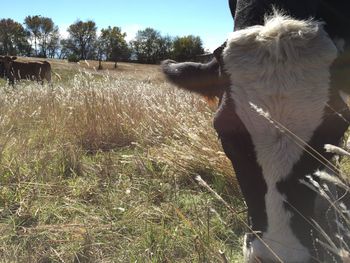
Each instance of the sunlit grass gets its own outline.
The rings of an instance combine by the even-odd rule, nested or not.
[[[0,261],[7,262],[226,262],[242,262],[241,250],[243,234],[248,231],[241,222],[245,219],[245,207],[229,161],[223,152],[212,124],[214,112],[202,98],[174,88],[167,84],[155,67],[123,64],[116,70],[95,71],[92,63],[76,65],[57,62],[53,66],[53,85],[41,85],[31,82],[20,82],[13,88],[0,79]],[[198,174],[240,214],[235,214],[195,181]],[[349,161],[344,159],[340,166],[344,174],[349,174]],[[346,245],[340,252],[349,253]]]
[[[74,71],[53,67],[57,75],[52,86],[26,82],[18,83],[14,88],[1,81],[0,92],[0,256],[3,262],[222,262],[224,257],[233,262],[241,262],[241,238],[245,229],[235,217],[194,181],[195,175],[201,175],[223,196],[233,205],[244,211],[244,206],[229,162],[222,151],[212,125],[213,112],[204,101],[193,95],[173,89],[161,79],[156,71],[148,75],[104,73],[80,70]]]

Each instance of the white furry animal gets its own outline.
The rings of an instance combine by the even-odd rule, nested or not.
[[[270,251],[274,251],[283,262],[306,262],[311,258],[308,250],[293,233],[291,226],[291,215],[285,206],[286,198],[283,192],[277,190],[277,183],[287,178],[303,153],[303,148],[292,138],[294,134],[304,142],[308,142],[315,131],[322,121],[326,104],[329,98],[329,67],[337,55],[337,49],[323,28],[322,24],[312,20],[304,21],[296,20],[284,15],[277,14],[268,18],[263,26],[254,26],[241,30],[233,32],[230,36],[223,54],[225,69],[231,80],[231,92],[234,99],[236,112],[250,133],[254,145],[258,163],[261,167],[264,179],[267,185],[267,192],[265,197],[267,220],[267,230],[262,235],[263,243],[256,238],[245,252],[246,262],[256,262],[256,258],[264,262],[279,261]],[[282,124],[285,128],[277,128],[276,124]]]

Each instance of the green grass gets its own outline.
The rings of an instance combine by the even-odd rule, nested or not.
[[[241,238],[245,230],[240,221],[246,214],[234,215],[194,180],[195,175],[200,175],[238,211],[245,209],[229,162],[223,153],[211,124],[214,112],[198,97],[173,89],[160,78],[158,72],[153,70],[146,77],[144,73],[104,74],[53,66],[53,70],[61,77],[55,76],[53,86],[43,86],[29,82],[20,83],[14,88],[7,86],[4,81],[0,82],[0,255],[1,262],[223,262],[225,256],[229,262],[242,262],[241,249]]]

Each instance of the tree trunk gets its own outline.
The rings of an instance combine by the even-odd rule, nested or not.
[[[38,54],[37,49],[37,40],[35,35],[34,37],[35,51],[35,56],[37,57]]]

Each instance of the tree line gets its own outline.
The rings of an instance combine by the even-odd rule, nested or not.
[[[114,26],[101,29],[99,35],[95,21],[90,20],[84,21],[78,20],[69,26],[67,30],[68,34],[68,38],[62,38],[59,33],[59,29],[50,17],[36,16],[27,16],[22,24],[9,18],[0,20],[0,54],[4,55],[52,58],[68,59],[70,61],[77,61],[86,59],[114,61],[134,61],[153,64],[167,58],[171,58],[180,61],[190,60],[204,53],[203,44],[201,38],[197,36],[191,35],[179,37],[164,36],[158,31],[152,28],[148,28],[138,31],[134,40],[126,42],[126,34],[120,27]]]

